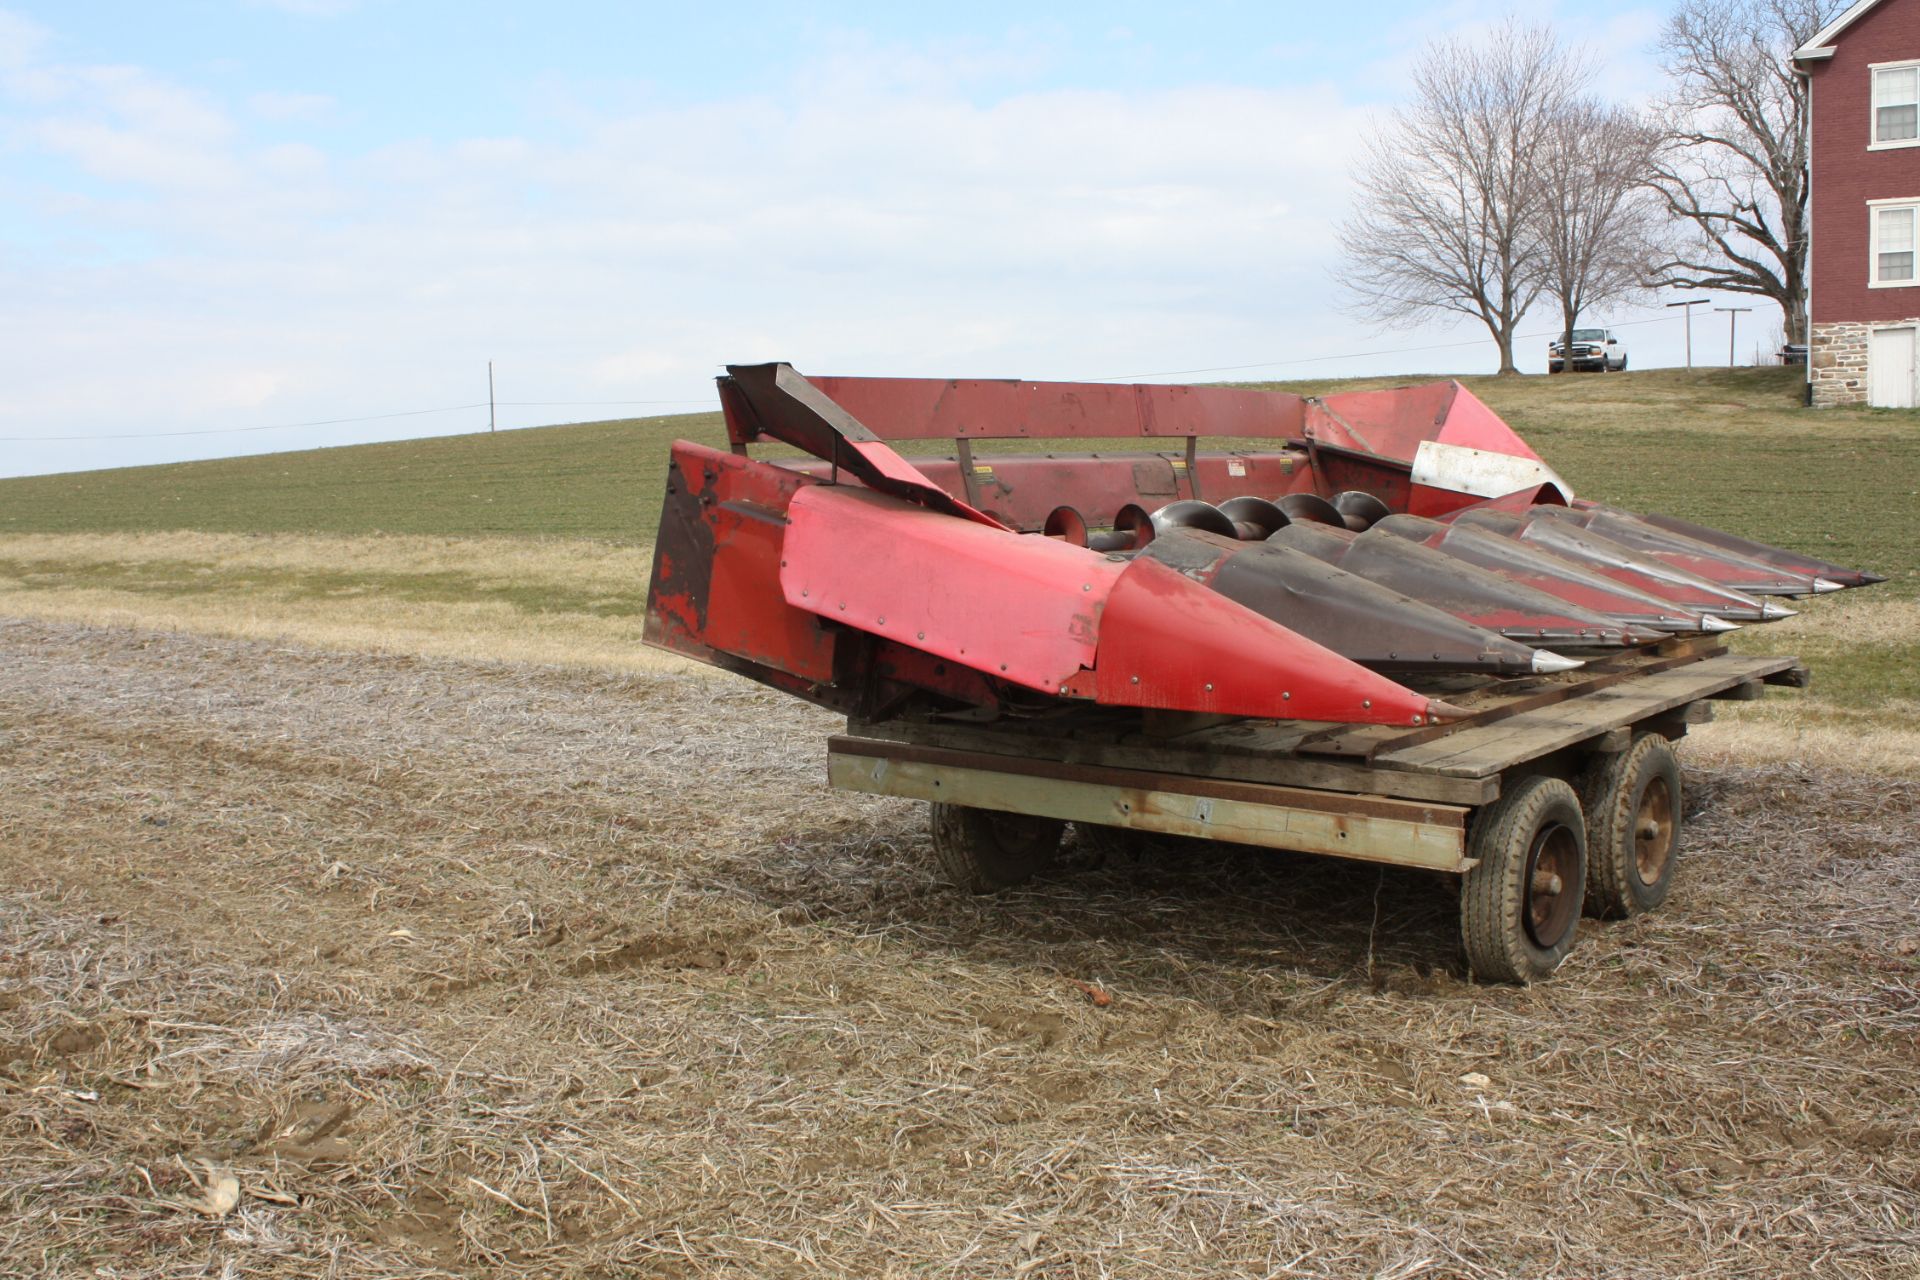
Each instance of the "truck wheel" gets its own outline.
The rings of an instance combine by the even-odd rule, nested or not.
[[[1638,734],[1626,752],[1599,757],[1581,779],[1589,837],[1585,911],[1590,916],[1620,918],[1642,913],[1661,905],[1670,892],[1678,864],[1682,818],[1682,784],[1677,756],[1668,742],[1658,733]]]
[[[932,801],[930,823],[933,848],[943,870],[953,885],[979,895],[1022,884],[1052,864],[1061,843],[1065,824],[1058,820],[1021,815]]]
[[[1471,973],[1484,980],[1524,983],[1547,977],[1573,948],[1586,880],[1586,838],[1579,800],[1571,785],[1557,778],[1531,776],[1511,781],[1498,799],[1475,815],[1467,851],[1478,862],[1464,874],[1461,890],[1462,938]]]

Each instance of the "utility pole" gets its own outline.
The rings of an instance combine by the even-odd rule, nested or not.
[[[1686,319],[1686,359],[1687,367],[1691,370],[1691,307],[1708,304],[1708,299],[1697,300],[1685,301],[1666,304],[1668,308],[1679,307],[1685,309],[1683,313]]]
[[[1752,307],[1715,307],[1714,311],[1729,313],[1730,321],[1729,344],[1729,356],[1728,367],[1733,368],[1735,364],[1735,336],[1737,328],[1737,317],[1739,313],[1752,311]]]
[[[489,359],[488,364],[489,402],[489,433],[496,433],[497,425],[495,410],[495,399],[493,362]]]

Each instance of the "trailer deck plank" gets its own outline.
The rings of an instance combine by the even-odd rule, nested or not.
[[[1042,817],[1446,871],[1464,869],[1467,807],[1330,793],[1325,791],[1055,763],[999,754],[962,751],[840,735],[829,741],[829,776],[835,787],[868,793],[973,806]]]
[[[1382,730],[1372,762],[1351,754],[1357,747],[1343,741],[1340,755],[1307,754],[1337,726],[1304,722],[1238,722],[1164,739],[1118,730],[1092,719],[977,726],[949,721],[849,722],[849,732],[857,736],[1061,763],[1298,787],[1471,806],[1487,803],[1498,795],[1500,772],[1659,716],[1685,704],[1763,682],[1794,682],[1798,659],[1718,653],[1479,725],[1469,720],[1450,733],[1395,749],[1390,745],[1396,730]],[[1482,695],[1480,710],[1493,710],[1539,692],[1542,681],[1523,681],[1505,691],[1489,689]]]
[[[1450,777],[1484,777],[1596,737],[1619,725],[1636,723],[1795,665],[1794,658],[1723,655],[1607,687],[1591,694],[1478,727],[1469,726],[1449,736],[1383,753],[1374,760],[1377,766],[1438,772]]]
[[[942,722],[898,720],[872,723],[849,721],[849,733],[859,736],[1061,762],[1428,801],[1469,806],[1483,804],[1498,796],[1498,780],[1446,776],[1293,755],[1292,746],[1308,734],[1306,727],[1260,725],[1251,736],[1242,725],[1195,733],[1175,740],[1149,741],[1137,734],[1120,737],[1085,734],[1069,736],[1033,726],[1014,731]]]

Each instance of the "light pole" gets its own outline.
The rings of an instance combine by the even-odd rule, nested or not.
[[[1734,367],[1735,357],[1735,335],[1737,327],[1737,317],[1739,313],[1751,311],[1752,307],[1715,307],[1714,311],[1729,313],[1730,321],[1729,344],[1729,357],[1728,368]]]
[[[1700,305],[1706,305],[1709,300],[1705,299],[1700,299],[1666,304],[1668,308],[1679,307],[1685,309],[1683,313],[1686,320],[1686,358],[1687,368],[1691,370],[1691,308]]]

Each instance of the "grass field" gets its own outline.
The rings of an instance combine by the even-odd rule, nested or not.
[[[717,413],[580,425],[77,474],[0,480],[0,534],[196,532],[587,538],[645,545],[650,540],[664,478],[665,444],[679,436],[716,444],[723,436]],[[1466,385],[1503,415],[1582,492],[1637,509],[1664,509],[1740,533],[1896,575],[1880,594],[1920,597],[1920,572],[1913,553],[1913,513],[1920,508],[1920,414],[1864,410],[1805,411],[1792,370],[1641,371],[1606,377],[1465,378]],[[1405,378],[1259,384],[1306,395],[1401,384]]]
[[[651,536],[671,438],[721,439],[717,414],[573,426],[0,482],[0,614],[180,628],[245,638],[285,638],[327,647],[558,663],[634,672],[675,665],[639,644]],[[1811,412],[1799,407],[1793,371],[1757,369],[1467,381],[1585,493],[1639,509],[1663,510],[1891,575],[1873,590],[1807,604],[1802,618],[1735,636],[1739,648],[1799,652],[1817,666],[1816,691],[1793,700],[1735,709],[1711,734],[1764,756],[1853,757],[1893,765],[1920,760],[1920,605],[1920,415],[1859,410]],[[1309,395],[1395,384],[1395,379],[1265,384]]]

